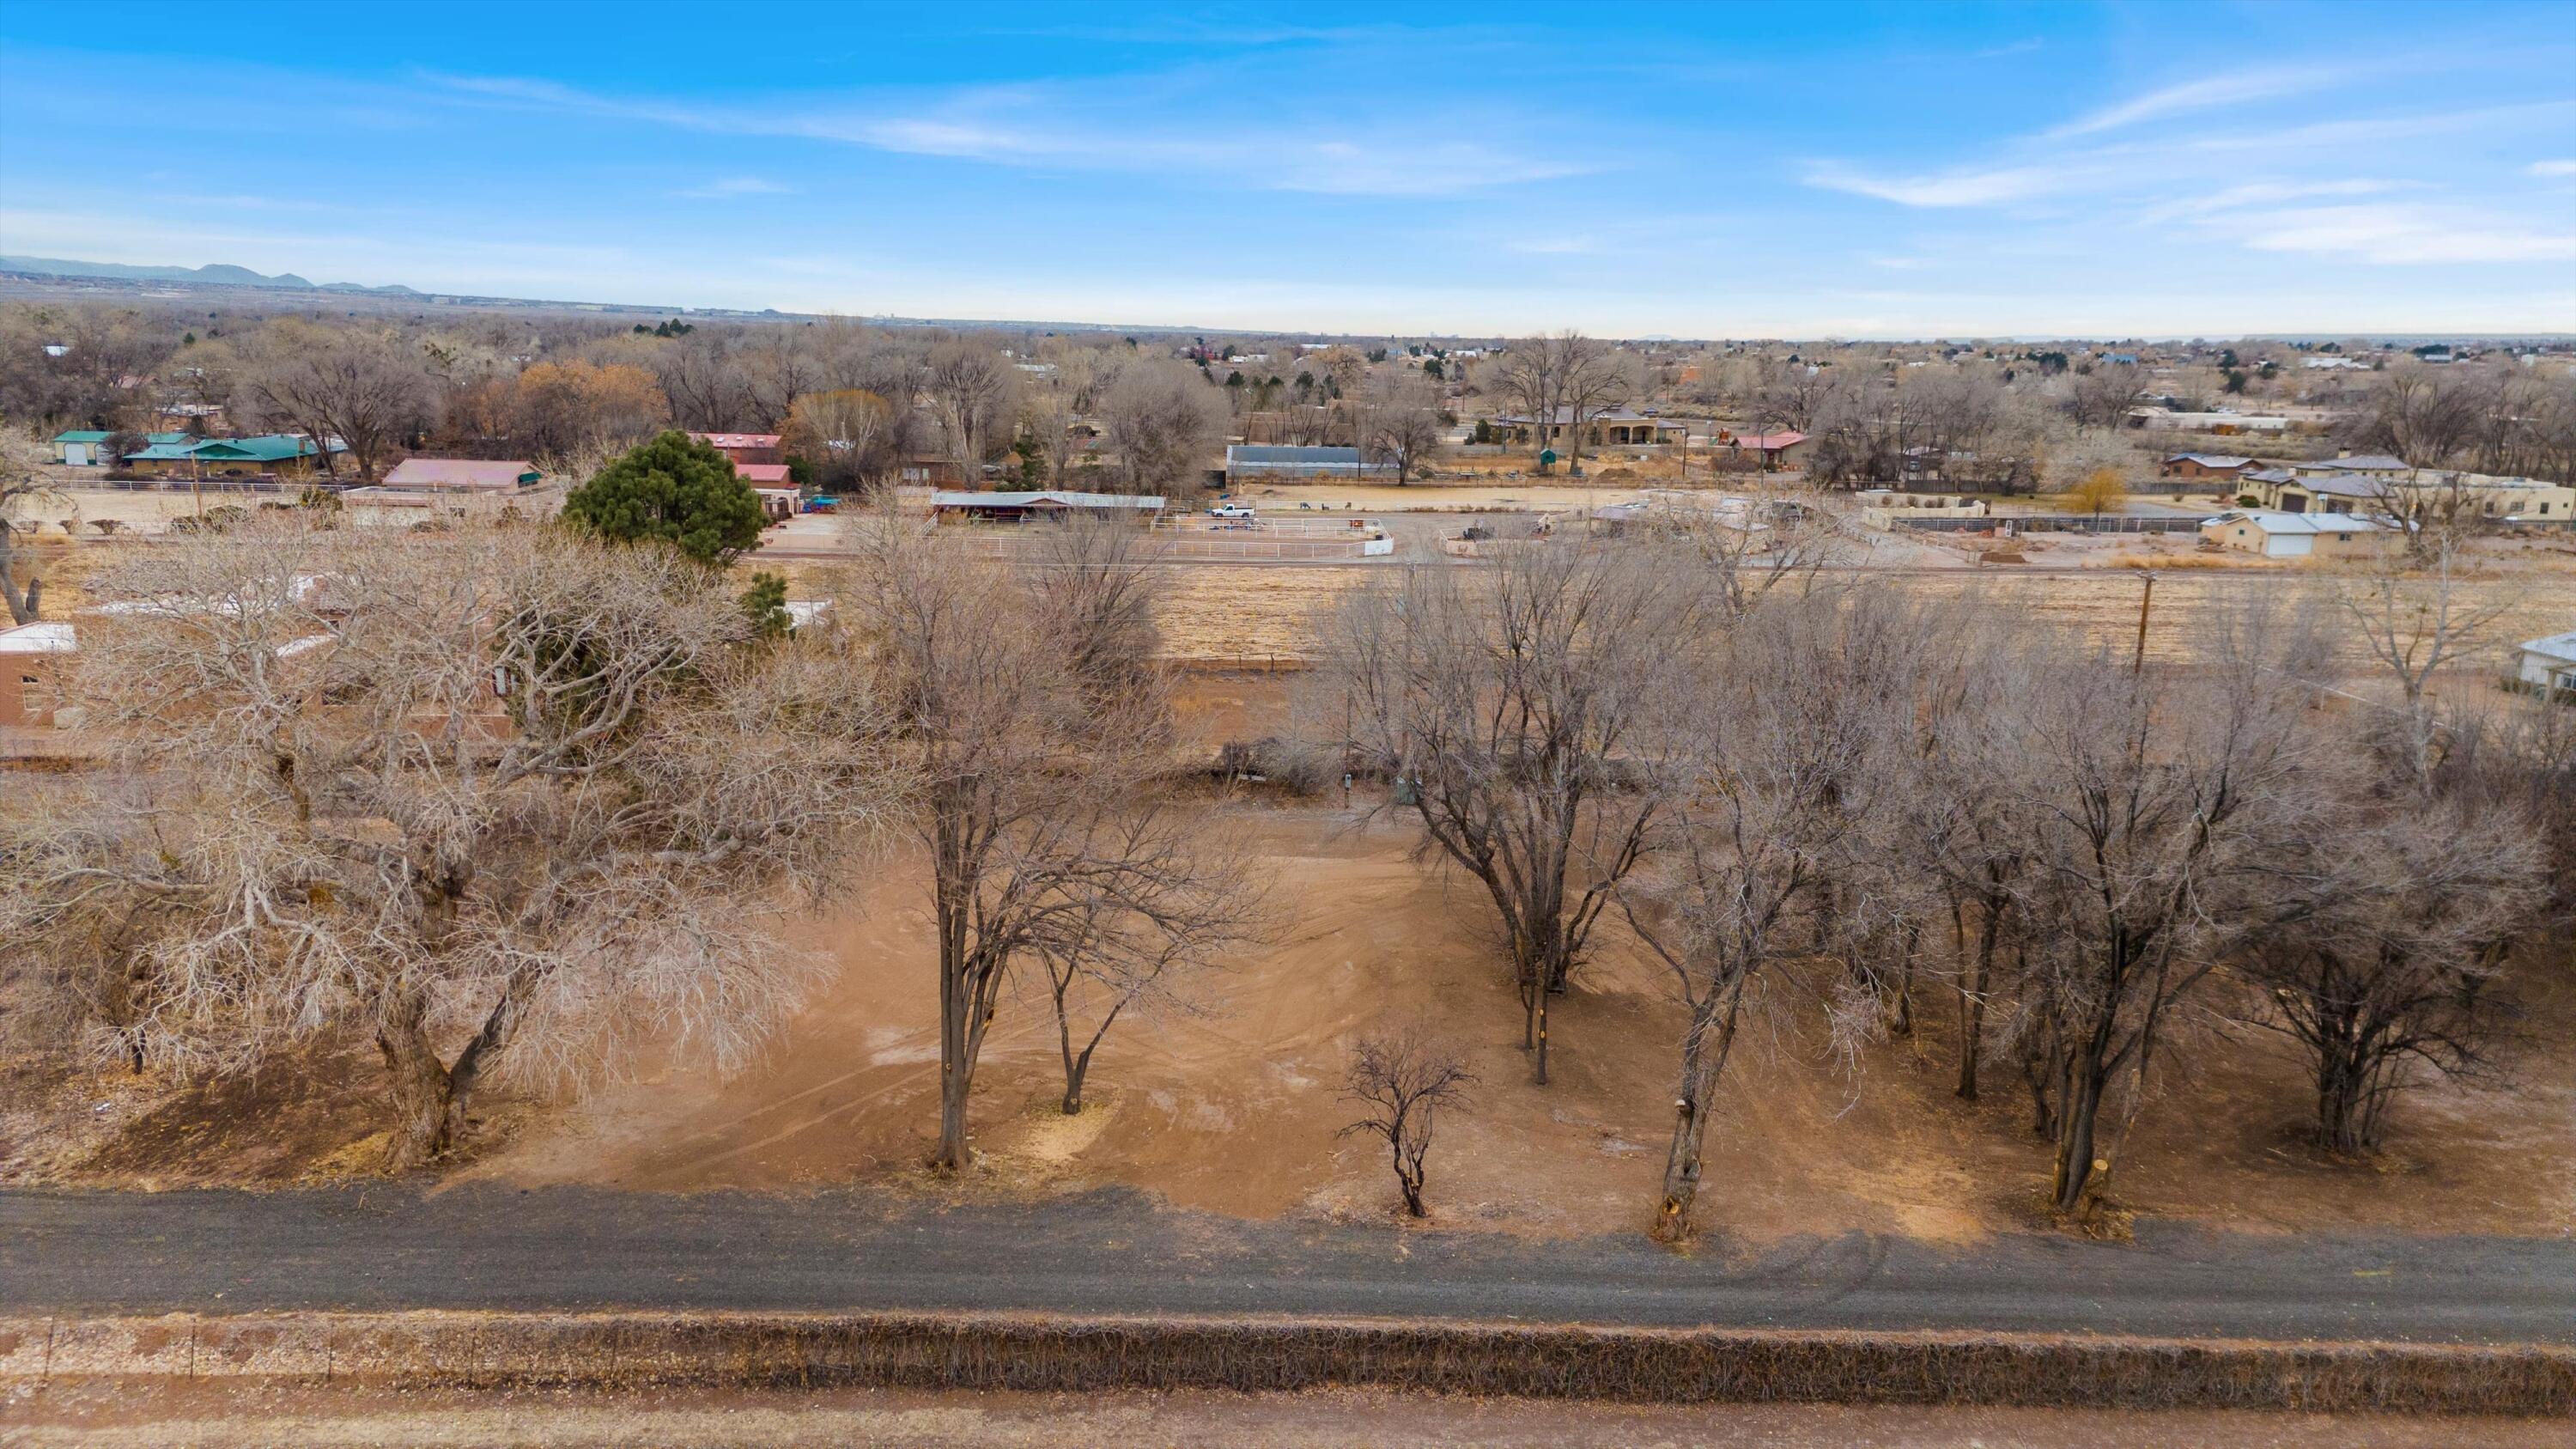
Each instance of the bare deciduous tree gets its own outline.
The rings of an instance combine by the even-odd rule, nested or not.
[[[2103,361],[2095,363],[2090,371],[2069,379],[2068,411],[2079,425],[2109,429],[2121,426],[2143,390],[2142,372],[2136,364]]]
[[[2126,1129],[2105,1135],[2100,1111],[2125,1077],[2131,1123],[2145,1097],[2152,1059],[2174,1005],[2224,959],[2255,907],[2247,899],[2261,845],[2289,829],[2282,816],[2302,807],[2304,691],[2297,673],[2312,640],[2290,618],[2266,617],[2269,605],[2222,625],[2200,674],[2147,676],[2109,653],[2060,662],[2001,725],[2032,767],[2006,780],[2015,831],[2028,849],[2022,905],[2031,944],[2022,1002],[2055,1148],[2049,1198],[2058,1212],[2077,1215],[2095,1200]]]
[[[1668,1242],[1689,1234],[1714,1097],[1743,1018],[1771,970],[1812,952],[1834,917],[1868,907],[1836,900],[1831,884],[1854,870],[1879,789],[1903,744],[1903,715],[1920,640],[1903,601],[1881,590],[1845,596],[1817,592],[1769,607],[1736,625],[1720,663],[1690,685],[1683,761],[1666,775],[1651,864],[1621,889],[1622,906],[1639,935],[1672,972],[1690,1017],[1681,1050],[1675,1124],[1653,1233]]]
[[[1650,512],[1650,529],[1673,539],[1699,567],[1708,570],[1727,617],[1739,616],[1783,585],[1801,589],[1812,584],[1821,569],[1849,557],[1852,550],[1833,514],[1823,506],[1819,491],[1810,485],[1779,482],[1776,475],[1756,475],[1732,482],[1726,494],[1671,498]]]
[[[1580,476],[1584,447],[1592,424],[1599,416],[1623,404],[1644,388],[1642,368],[1636,356],[1616,347],[1569,331],[1550,341],[1557,355],[1559,390],[1565,411],[1570,472]]]
[[[1002,452],[1017,416],[1018,374],[993,348],[961,340],[940,343],[932,349],[920,383],[940,428],[946,452],[960,474],[961,486],[975,487],[985,463]]]
[[[33,439],[10,429],[0,443],[0,501],[0,602],[4,602],[14,626],[37,621],[42,600],[42,586],[31,559],[22,566],[16,540],[22,528],[32,529],[33,524],[21,517],[28,505],[48,491],[38,472],[39,451]]]
[[[1339,1135],[1371,1134],[1386,1142],[1406,1212],[1417,1219],[1428,1215],[1424,1199],[1425,1163],[1440,1111],[1458,1106],[1474,1079],[1455,1047],[1432,1037],[1423,1027],[1415,1026],[1398,1031],[1366,1035],[1356,1045],[1345,1079],[1344,1098],[1364,1105],[1369,1115],[1344,1127]]]
[[[1438,456],[1444,442],[1445,428],[1438,406],[1438,392],[1421,374],[1411,371],[1395,375],[1372,390],[1362,416],[1359,445],[1369,461],[1394,465],[1399,487]]]
[[[2514,590],[2500,585],[2487,589],[2482,599],[2461,576],[2465,566],[2452,539],[2437,539],[2430,559],[2420,570],[2396,555],[2384,558],[2359,576],[2341,581],[2337,593],[2343,613],[2369,651],[2379,678],[2396,689],[2406,769],[2419,785],[2429,780],[2438,763],[2444,727],[2428,690],[2439,673],[2491,646],[2493,628],[2518,603]]]
[[[1240,906],[1228,858],[1152,807],[1148,784],[1164,764],[1165,694],[1133,655],[1136,584],[1082,575],[1140,573],[1132,561],[1100,556],[1021,578],[970,556],[949,532],[887,511],[853,520],[859,558],[844,583],[850,613],[898,705],[898,729],[923,781],[913,829],[930,858],[941,1014],[941,1133],[932,1166],[954,1172],[969,1162],[968,1111],[980,1051],[1013,967],[1034,957],[1112,987],[1155,985],[1176,965],[1203,963],[1231,931]],[[1087,1050],[1069,1062],[1068,1100],[1077,1102]],[[1060,1023],[1070,1053],[1071,1023]]]
[[[2352,1155],[2377,1146],[2388,1103],[2416,1081],[2418,1067],[2454,1077],[2482,1067],[2490,1021],[2485,999],[2516,931],[2534,916],[2541,901],[2539,856],[2529,825],[2510,810],[2481,809],[2458,801],[2424,801],[2411,790],[2395,803],[2349,791],[2297,841],[2285,843],[2276,866],[2289,884],[2279,922],[2256,938],[2244,964],[2238,1019],[2282,1033],[2298,1045],[2316,1083],[2316,1140],[2328,1150]]]
[[[670,404],[674,424],[688,431],[722,431],[739,429],[752,420],[751,385],[741,365],[726,349],[723,338],[711,332],[697,332],[656,344],[649,361]]]
[[[116,1048],[227,1069],[338,1026],[366,1032],[384,1057],[395,1118],[387,1160],[411,1166],[456,1146],[478,1085],[496,1068],[574,1082],[613,1069],[644,1041],[703,1053],[724,1069],[740,1063],[798,998],[804,960],[775,941],[764,924],[792,895],[829,889],[848,850],[890,814],[896,787],[873,702],[818,658],[764,646],[717,576],[664,550],[609,549],[524,526],[425,534],[312,528],[291,517],[178,539],[121,563],[100,585],[115,609],[83,627],[79,698],[116,758],[89,788],[50,797],[42,814],[13,817],[5,864],[17,938],[55,956],[67,978],[116,971],[129,1000]]]
[[[791,453],[812,463],[825,486],[842,487],[865,479],[872,467],[882,466],[881,452],[894,424],[893,409],[882,396],[861,388],[802,394],[793,401],[785,420],[783,441]]]
[[[1118,452],[1127,487],[1134,492],[1171,492],[1190,482],[1204,468],[1222,433],[1227,408],[1220,389],[1212,388],[1192,369],[1176,364],[1129,365],[1103,399],[1101,411]]]
[[[1547,1003],[1579,965],[1596,919],[1643,849],[1658,797],[1641,780],[1663,747],[1669,673],[1723,620],[1703,572],[1646,547],[1610,552],[1565,539],[1506,544],[1482,568],[1407,571],[1398,583],[1358,595],[1338,614],[1329,635],[1335,663],[1323,686],[1344,696],[1350,754],[1392,782],[1433,849],[1484,885],[1504,937],[1538,1082],[1548,1081]]]
[[[372,481],[408,435],[426,424],[431,412],[430,381],[421,353],[390,333],[347,328],[321,328],[294,318],[268,324],[256,341],[257,350],[240,387],[257,412],[283,428],[309,436],[320,449],[326,470],[336,472],[333,439],[345,445],[362,481]]]
[[[1189,813],[1155,801],[1130,797],[1106,799],[1073,822],[1040,883],[1050,919],[1031,935],[1030,949],[1044,964],[1055,1015],[1065,1084],[1061,1107],[1067,1115],[1080,1113],[1089,1066],[1110,1029],[1130,1010],[1191,1006],[1190,982],[1246,938],[1261,898],[1242,853]]]

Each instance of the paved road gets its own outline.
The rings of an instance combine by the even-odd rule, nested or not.
[[[1112,1313],[1289,1313],[1798,1328],[2060,1330],[2264,1338],[2576,1343],[2576,1241],[2466,1237],[2216,1235],[2151,1222],[2128,1246],[2019,1234],[1960,1251],[1856,1234],[1735,1254],[1720,1242],[1681,1257],[1626,1236],[1546,1243],[1480,1233],[1401,1232],[1388,1227],[1251,1222],[1159,1209],[1132,1193],[1106,1191],[1036,1205],[919,1206],[864,1192],[670,1195],[472,1185],[439,1192],[395,1185],[286,1193],[0,1191],[0,1312],[447,1308],[1022,1309]]]

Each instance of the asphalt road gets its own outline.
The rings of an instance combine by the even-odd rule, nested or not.
[[[0,1312],[684,1308],[760,1310],[1015,1309],[1127,1314],[1264,1312],[1692,1326],[2098,1332],[2300,1340],[2381,1339],[2439,1342],[2576,1342],[2576,1238],[2230,1235],[2146,1222],[2129,1245],[2030,1233],[1956,1249],[1855,1234],[1739,1252],[1719,1241],[1678,1256],[1632,1235],[1540,1242],[1497,1234],[1238,1220],[1160,1209],[1130,1192],[1100,1192],[1038,1204],[924,1207],[869,1193],[672,1195],[475,1185],[440,1191],[385,1185],[319,1191],[109,1193],[0,1191]]]

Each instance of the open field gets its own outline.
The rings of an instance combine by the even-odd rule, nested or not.
[[[1364,586],[1375,571],[1368,566],[1273,569],[1208,565],[1179,570],[1171,579],[1162,617],[1168,653],[1179,659],[1304,658],[1317,654],[1325,611],[1347,591]],[[2121,569],[2077,574],[2024,574],[1966,571],[1893,577],[1889,585],[1937,599],[1972,593],[2008,610],[2072,626],[2096,644],[2125,648],[2134,642],[2142,583],[2136,571]],[[2206,625],[2262,589],[2283,590],[2331,605],[2337,584],[2332,577],[2301,572],[2186,569],[2160,575],[2155,584],[2147,650],[2152,659],[2189,660]],[[2497,637],[2515,641],[2576,628],[2576,568],[2539,570],[2468,581],[2461,592],[2472,603],[2511,599],[2513,604],[2497,624]]]

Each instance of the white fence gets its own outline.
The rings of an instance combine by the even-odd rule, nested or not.
[[[1155,556],[1166,560],[1214,562],[1280,560],[1338,561],[1392,553],[1392,540],[1357,535],[1308,538],[1267,536],[1257,533],[1200,532],[1196,533],[1156,533],[1150,551]],[[1015,561],[1039,558],[1035,537],[980,531],[968,537],[969,548],[976,556]]]

